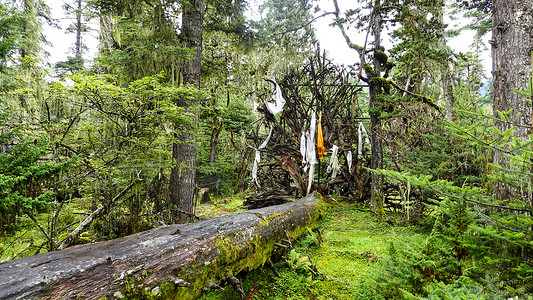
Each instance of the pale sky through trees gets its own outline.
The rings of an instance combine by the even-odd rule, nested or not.
[[[353,49],[348,47],[339,29],[329,26],[334,20],[333,16],[327,16],[316,21],[315,25],[317,37],[319,39],[322,49],[324,49],[338,62],[344,64],[352,64],[358,62],[358,56]],[[453,38],[448,41],[448,45],[455,51],[462,52],[474,51],[471,47],[474,41],[475,33],[471,30],[467,31],[463,31],[460,36]],[[490,76],[492,65],[490,55],[490,47],[484,50],[480,49],[486,76]],[[348,33],[354,42],[361,45],[364,43],[365,33],[358,34],[354,29],[347,29]],[[320,0],[320,6],[323,12],[335,10],[334,9],[332,0]],[[345,11],[348,9],[353,8],[354,0],[338,0],[341,12]],[[460,21],[465,25],[467,21],[463,19],[454,22],[447,27],[449,29],[458,27]],[[387,49],[391,44],[390,37],[383,35],[383,44]],[[490,34],[486,34],[483,38],[484,45],[488,45],[488,41],[490,38]]]
[[[66,19],[62,6],[64,1],[45,0],[52,10],[52,16],[59,21],[60,29],[44,25],[46,36],[51,45],[44,48],[50,53],[49,61],[52,65],[59,61],[65,61],[67,56],[73,56],[72,49],[76,35],[65,33],[65,28],[74,21],[71,19]],[[315,21],[314,26],[322,49],[326,50],[333,59],[338,63],[348,65],[358,62],[358,55],[351,49],[346,44],[339,29],[329,26],[333,20],[333,16],[326,16]],[[462,52],[475,51],[470,47],[474,41],[474,31],[464,31],[461,35],[449,40],[449,45],[456,51]],[[84,53],[84,57],[89,61],[95,57],[97,45],[97,21],[93,20],[90,25],[91,31],[83,36],[84,42],[90,49]],[[490,77],[491,68],[490,47],[486,49],[481,49],[481,55],[486,75]],[[322,11],[316,14],[318,15],[326,11],[333,11],[333,5],[331,0],[320,0],[319,4]],[[347,30],[354,42],[363,44],[364,40],[364,34],[359,34],[353,29]],[[339,5],[342,12],[353,7],[354,1],[348,0],[339,0]],[[490,34],[486,34],[483,38],[484,45],[488,45],[488,39],[490,39]],[[385,46],[391,45],[390,39],[385,36],[383,41]],[[449,28],[454,28],[458,25],[449,25]],[[253,0],[249,2],[258,2]],[[256,13],[253,17],[257,17]]]

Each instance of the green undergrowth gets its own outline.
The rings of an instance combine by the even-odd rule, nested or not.
[[[33,255],[37,250],[33,246],[42,244],[46,241],[40,234],[39,230],[32,222],[29,218],[24,217],[19,220],[19,230],[11,235],[4,235],[0,236],[0,262],[1,262]]]
[[[43,234],[33,221],[25,215],[18,218],[17,228],[19,229],[11,234],[0,233],[0,262],[21,258],[33,255],[41,248],[39,253],[46,252],[46,240]],[[243,202],[243,195],[237,195],[233,197],[217,198],[207,203],[199,204],[196,208],[196,214],[202,219],[209,219],[245,210],[242,206]],[[92,211],[86,205],[87,199],[75,199],[64,205],[56,226],[66,229],[60,232],[59,241],[68,235],[83,219]],[[44,229],[48,230],[48,226],[51,222],[53,211],[50,210],[36,215],[36,219],[39,223],[44,225]],[[77,238],[76,243],[81,244],[95,241],[96,236],[88,229]]]
[[[246,210],[242,207],[243,201],[242,195],[237,195],[233,197],[223,198],[217,198],[211,201],[197,205],[195,211],[196,215],[202,219],[209,219],[222,216],[231,213],[239,212]]]
[[[26,214],[17,219],[17,230],[10,234],[0,232],[0,262],[27,257],[39,253],[47,252],[47,240],[42,232],[36,224]],[[70,202],[63,207],[62,212],[56,220],[56,228],[60,229],[64,229],[57,232],[56,240],[61,240],[69,234],[71,230],[75,228],[87,215],[87,210],[82,200]],[[49,227],[52,222],[53,212],[51,209],[35,216],[35,219],[49,235]],[[88,232],[83,232],[78,239],[77,243],[90,242],[90,237]]]
[[[324,218],[318,223],[316,228],[308,228],[309,233],[299,241],[293,241],[294,249],[286,252],[284,256],[275,263],[279,276],[266,264],[261,268],[246,274],[239,274],[242,284],[250,299],[380,299],[379,293],[373,290],[374,284],[367,284],[375,275],[378,266],[383,262],[389,259],[389,251],[392,242],[405,243],[421,243],[427,235],[423,233],[419,233],[409,227],[397,226],[392,226],[387,223],[378,221],[375,215],[350,204],[343,204],[331,208]],[[224,291],[214,290],[204,295],[201,299],[207,300],[218,299],[239,299],[238,294],[230,285],[226,285]]]

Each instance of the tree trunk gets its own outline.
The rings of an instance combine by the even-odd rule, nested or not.
[[[493,36],[491,41],[493,65],[493,109],[495,118],[499,118],[498,111],[506,111],[513,109],[510,118],[511,122],[525,127],[516,126],[515,137],[525,139],[529,138],[532,113],[523,96],[521,96],[512,89],[526,90],[530,74],[531,54],[533,42],[533,34],[531,34],[531,24],[533,24],[533,0],[493,0],[492,7],[493,20],[492,25]],[[495,197],[499,200],[509,199],[515,192],[510,186],[500,182],[495,187]],[[509,168],[509,159],[497,151],[494,156],[494,163],[501,166],[505,169]],[[513,126],[507,122],[495,121],[495,125],[499,130],[504,131]]]
[[[180,142],[173,144],[172,154],[175,164],[170,176],[169,191],[170,203],[176,207],[181,211],[192,214],[194,204],[196,165],[196,151],[197,153],[193,128],[185,128],[180,129],[177,139]],[[200,77],[202,54],[202,44],[203,22],[205,0],[190,0],[183,8],[182,32],[181,33],[186,42],[187,47],[196,50],[192,60],[185,62],[183,68],[183,76],[184,84],[190,84],[200,89]],[[185,108],[190,113],[189,106],[185,99],[179,99],[178,105]],[[174,222],[179,223],[183,222],[185,218],[182,214],[178,213],[174,217]],[[197,125],[197,116],[192,113],[192,127]]]
[[[99,42],[98,47],[98,52],[101,54],[106,54],[112,51],[113,46],[112,27],[112,16],[105,14],[101,14],[99,18],[99,25],[100,25],[98,41]]]
[[[75,22],[76,30],[75,55],[75,59],[76,65],[75,67],[77,71],[83,69],[83,61],[82,54],[83,50],[82,37],[83,30],[82,15],[82,0],[77,0],[76,19],[76,24]]]
[[[382,91],[379,82],[370,79],[369,86],[369,105],[371,128],[371,155],[370,168],[374,170],[383,169],[383,150],[382,141],[380,137],[381,133],[381,123],[379,118],[381,113],[381,106],[379,102],[378,96]],[[371,198],[370,205],[374,211],[381,215],[383,207],[383,176],[372,172],[371,189]],[[376,0],[374,4],[374,12],[372,30],[374,37],[374,48],[379,50],[381,41],[381,34],[382,18],[380,12],[376,11],[380,6],[380,0]],[[381,77],[381,64],[374,54],[373,61],[373,66],[376,77]]]
[[[444,99],[445,107],[445,113],[447,121],[453,122],[454,118],[454,109],[455,101],[453,93],[452,79],[451,72],[450,63],[447,58],[443,63],[441,70],[441,84],[442,98]]]
[[[21,4],[24,16],[21,20],[22,34],[21,41],[19,45],[19,54],[21,58],[25,58],[28,56],[33,56],[38,57],[40,53],[40,43],[41,27],[37,19],[39,14],[35,0],[23,0]],[[28,64],[23,59],[22,65],[24,69],[29,68]]]
[[[453,116],[455,101],[453,93],[452,78],[452,71],[450,66],[451,62],[450,59],[450,55],[446,55],[446,58],[444,59],[440,68],[441,94],[445,104],[445,113],[447,121],[453,122]],[[438,32],[439,33],[438,46],[439,49],[448,53],[449,51],[446,42],[445,28],[441,27]],[[444,24],[444,13],[445,7],[439,7],[437,17],[440,23]]]
[[[232,214],[209,220],[188,224],[179,224],[164,226],[127,237],[104,242],[72,247],[64,250],[47,253],[6,262],[0,264],[0,299],[100,299],[104,297],[108,299],[121,298],[139,299],[148,296],[158,296],[164,299],[197,299],[210,283],[221,283],[225,279],[236,275],[240,272],[252,270],[263,265],[279,247],[275,245],[288,237],[287,232],[293,238],[300,237],[320,216],[324,204],[314,193],[304,199],[276,206]]]
[[[219,124],[218,119],[218,117],[215,115],[213,118],[211,134],[210,141],[210,153],[209,158],[210,156],[209,163],[213,164],[215,160],[215,154],[217,143],[217,141],[218,137],[222,130],[223,126],[224,118]],[[213,107],[217,104],[213,103]]]

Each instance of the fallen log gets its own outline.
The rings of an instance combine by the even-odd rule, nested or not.
[[[308,230],[305,228],[316,222],[324,210],[324,202],[313,194],[303,199],[280,205],[242,212],[194,223],[163,226],[127,237],[93,244],[75,246],[66,249],[6,262],[0,264],[0,299],[102,299],[133,298],[147,296],[164,299],[197,299],[208,286],[221,282],[243,271],[258,268],[268,261],[275,248],[275,243],[287,238],[286,231],[294,239]]]

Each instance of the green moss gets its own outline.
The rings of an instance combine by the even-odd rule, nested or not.
[[[274,244],[285,237],[281,231],[278,236],[267,239],[254,234],[250,241],[246,231],[239,231],[234,233],[216,238],[214,245],[220,250],[220,256],[212,263],[201,268],[194,266],[189,269],[181,271],[176,277],[191,283],[189,287],[180,287],[170,282],[161,284],[158,288],[157,293],[153,293],[154,289],[148,290],[138,288],[134,281],[128,280],[126,291],[126,299],[196,299],[204,292],[204,288],[211,282],[217,283],[230,276],[236,275],[242,271],[251,271],[263,266],[270,258],[276,248]],[[308,216],[308,222],[287,231],[291,238],[295,239],[307,232],[307,226],[313,226],[326,211],[329,206],[318,195],[316,201],[305,205],[316,205]],[[273,221],[286,216],[287,212],[265,215],[255,214],[262,219],[259,226],[267,226]]]
[[[373,80],[372,81],[379,83],[381,86],[388,85],[392,84],[391,83],[391,81],[385,78],[381,77],[375,77],[371,79]]]
[[[379,50],[376,49],[374,53],[374,54],[376,58],[380,63],[381,65],[385,65],[386,64],[388,60],[388,56],[383,51]]]
[[[441,111],[441,108],[437,105],[435,104],[434,100],[428,97],[422,95],[416,94],[415,94],[413,96],[421,100],[428,105],[438,110],[439,111]]]
[[[361,46],[353,43],[354,42],[349,42],[349,47],[356,50],[356,51],[361,52],[365,49]]]
[[[267,241],[255,236],[248,245],[244,245],[237,240],[233,239],[221,238],[215,242],[221,253],[220,263],[222,266],[221,270],[224,274],[223,278],[232,275],[234,275],[244,270],[249,271],[261,266],[269,259],[274,250],[274,241]]]
[[[389,246],[391,241],[399,239],[404,240],[421,239],[416,233],[405,227],[392,227],[384,222],[379,222],[375,215],[369,212],[362,212],[352,205],[341,204],[340,206],[334,205],[323,205],[328,210],[328,214],[317,222],[316,226],[326,228],[323,237],[323,241],[320,246],[310,237],[303,238],[300,245],[294,241],[295,251],[304,256],[309,255],[317,266],[319,271],[332,278],[344,281],[342,282],[327,280],[321,276],[290,267],[284,260],[276,263],[280,276],[278,277],[271,269],[266,267],[257,269],[247,274],[245,278],[241,278],[244,290],[248,292],[252,287],[257,290],[252,298],[266,300],[289,299],[381,299],[375,289],[364,289],[361,284],[373,277],[373,268],[381,262],[387,260]],[[224,291],[212,291],[203,295],[201,299],[219,300],[232,299],[239,299],[237,294],[232,288],[228,288]]]
[[[160,292],[163,294],[168,294],[168,293],[173,291],[174,289],[174,285],[172,283],[168,283],[168,282],[160,285]]]
[[[364,67],[365,73],[366,71],[367,76],[372,77],[376,77],[376,74],[371,65],[367,63],[365,63]]]
[[[259,213],[251,212],[247,212],[254,215],[258,217],[262,220],[259,225],[265,227],[269,225],[269,221],[270,221],[279,217],[283,215],[285,213],[279,213],[265,216]]]

